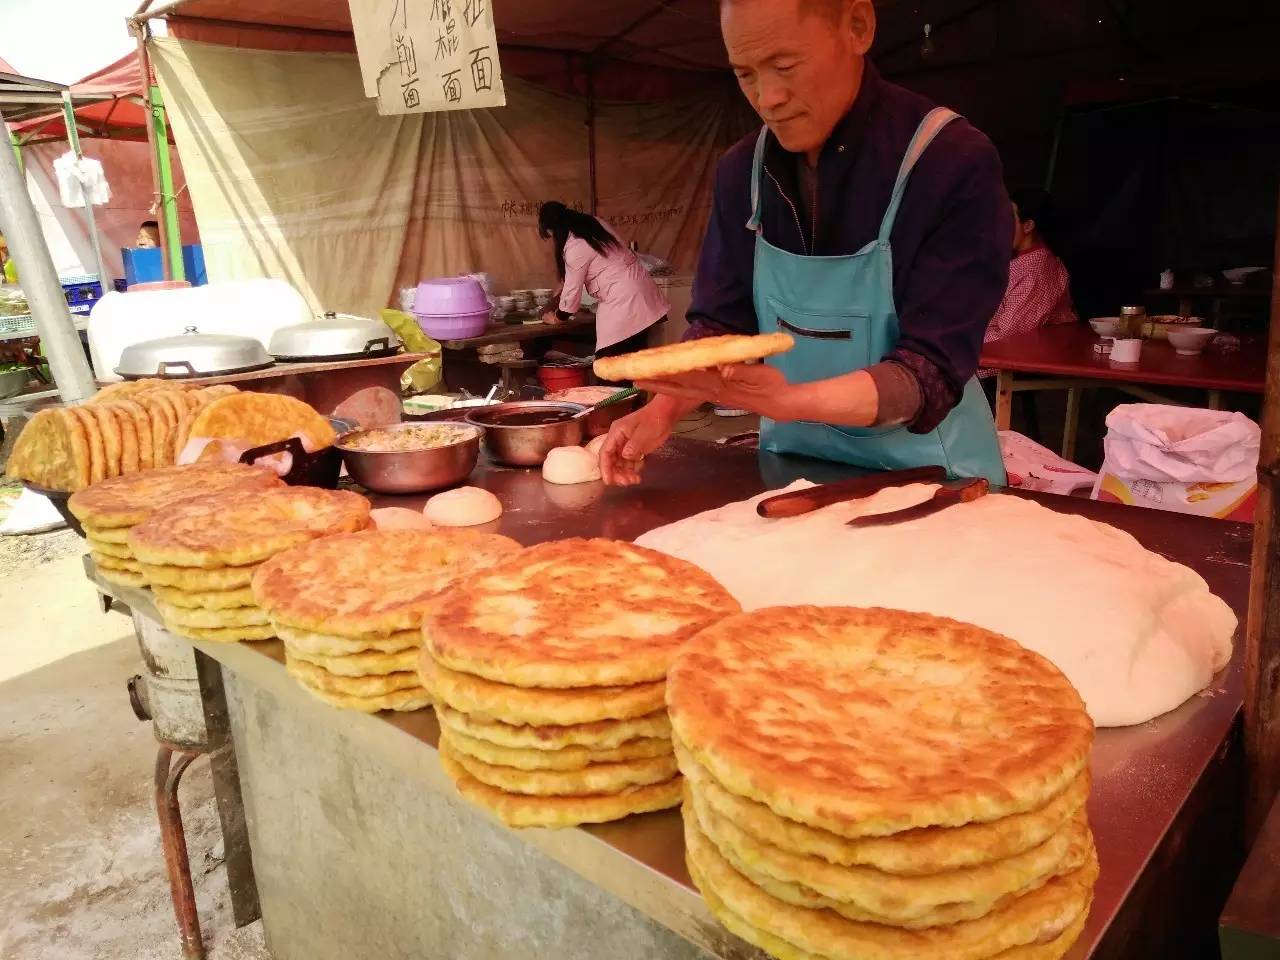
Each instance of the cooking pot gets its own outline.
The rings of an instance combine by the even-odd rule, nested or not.
[[[328,312],[321,318],[314,321],[282,327],[274,332],[269,343],[269,352],[278,359],[295,361],[353,359],[391,355],[400,349],[400,340],[387,325],[378,320],[351,315]]]
[[[114,373],[126,379],[153,377],[172,379],[215,376],[265,368],[273,365],[274,361],[259,341],[253,338],[223,334],[202,334],[193,326],[188,326],[183,334],[138,342],[124,348]]]

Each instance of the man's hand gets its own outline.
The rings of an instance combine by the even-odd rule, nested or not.
[[[652,381],[639,381],[635,384],[640,389],[698,404],[709,402],[728,407],[744,409],[763,416],[781,420],[787,419],[794,397],[795,389],[778,369],[766,364],[739,364],[723,366],[714,370],[697,371]]]
[[[599,460],[602,478],[606,484],[617,486],[632,486],[639,483],[644,457],[664,444],[680,418],[693,405],[673,402],[664,398],[658,398],[641,409],[614,422],[600,451]]]

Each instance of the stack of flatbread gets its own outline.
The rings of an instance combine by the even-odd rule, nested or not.
[[[72,495],[68,502],[69,509],[83,525],[91,555],[101,577],[117,584],[140,587],[155,582],[183,586],[185,581],[157,579],[156,575],[146,576],[128,541],[129,529],[144,522],[155,512],[185,501],[227,491],[260,491],[283,487],[283,481],[266,470],[236,463],[204,463],[168,467],[130,474],[102,481]],[[217,572],[194,568],[178,567],[161,571],[164,576],[185,576],[193,571],[197,579],[187,589],[227,589],[248,584],[248,580],[210,585],[204,574]]]
[[[738,605],[714,579],[692,565],[633,545],[604,540],[568,540],[538,545],[495,567],[460,582],[427,611],[420,668],[424,684],[435,696],[441,729],[440,756],[464,797],[493,811],[509,825],[560,827],[608,820],[678,805],[681,789],[663,702],[667,671],[679,645],[704,627],[738,611]]]
[[[950,960],[1049,960],[1063,956],[1083,930],[1099,868],[1084,810],[1093,727],[1077,693],[1050,662],[997,634],[950,620],[883,609],[775,607],[730,618],[704,631],[681,650],[669,676],[668,703],[681,770],[688,784],[684,815],[688,868],[712,911],[731,931],[779,958],[847,960],[938,957]]]
[[[263,564],[253,578],[253,599],[269,616],[274,633],[284,641],[287,670],[314,696],[334,706],[370,713],[387,709],[401,711],[419,710],[432,702],[416,671],[423,613],[428,604],[456,579],[518,552],[520,546],[509,538],[467,531],[372,530],[360,533],[332,536],[279,554]]]
[[[46,409],[37,412],[18,437],[6,469],[9,475],[51,490],[75,491],[106,479],[175,464],[197,415],[217,399],[239,392],[232,384],[190,389],[179,382],[151,379],[108,385],[82,406]]]
[[[255,603],[249,583],[257,566],[276,554],[329,535],[359,531],[370,526],[370,503],[361,495],[347,491],[332,491],[310,487],[284,487],[247,492],[233,491],[202,496],[161,510],[129,531],[128,546],[150,584],[157,608],[168,630],[191,639],[213,641],[262,640],[275,635],[265,612]]]

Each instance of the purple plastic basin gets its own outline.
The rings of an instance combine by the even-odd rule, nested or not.
[[[464,339],[481,335],[487,328],[490,318],[490,309],[486,306],[483,310],[471,313],[438,315],[427,315],[414,310],[414,316],[424,333],[436,340],[449,340]]]
[[[413,306],[413,313],[427,316],[456,316],[490,310],[481,284],[469,277],[425,279],[418,285]]]

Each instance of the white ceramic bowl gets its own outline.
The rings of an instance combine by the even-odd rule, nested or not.
[[[1116,336],[1120,321],[1120,317],[1099,317],[1088,320],[1091,327],[1098,336],[1112,337]]]
[[[1191,356],[1200,354],[1216,336],[1218,331],[1211,329],[1197,327],[1185,329],[1170,329],[1168,333],[1168,339],[1178,355]]]

